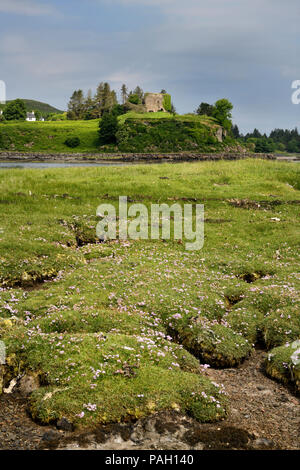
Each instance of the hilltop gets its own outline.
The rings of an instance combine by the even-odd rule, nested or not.
[[[212,153],[239,146],[234,139],[227,137],[221,142],[222,129],[214,119],[203,116],[188,115],[182,116],[165,113],[153,113],[139,114],[130,112],[119,117],[119,126],[116,145],[101,145],[98,134],[99,120],[72,120],[37,122],[12,121],[0,123],[0,150],[7,150],[25,152],[57,152],[94,153],[137,152],[141,153],[148,152],[170,152],[193,151]],[[78,138],[80,143],[73,148],[65,143],[71,138]]]
[[[51,113],[58,114],[62,114],[64,111],[58,109],[46,103],[34,100],[28,99],[24,99],[22,98],[26,106],[26,110],[29,112],[33,110],[41,112],[43,115],[46,114],[53,114]],[[0,108],[4,108],[4,105],[0,105]],[[7,103],[8,103],[13,100],[8,100]]]

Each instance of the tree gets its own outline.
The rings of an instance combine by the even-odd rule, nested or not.
[[[75,90],[71,97],[69,102],[68,105],[68,111],[67,115],[68,119],[74,120],[83,119],[85,111],[84,100],[84,95],[82,90]]]
[[[126,113],[125,105],[117,104],[115,104],[112,109],[111,112],[112,113],[116,115],[117,116],[118,116],[122,115]]]
[[[39,110],[35,110],[37,111],[34,111],[35,115],[37,121],[40,121],[42,117],[42,115],[40,111]]]
[[[105,81],[103,88],[103,94],[102,111],[102,115],[106,112],[110,112],[113,107],[117,102],[116,93],[110,89],[110,85],[106,82]]]
[[[277,149],[281,152],[284,152],[286,150],[286,146],[282,143],[280,141],[277,145]]]
[[[298,153],[300,150],[300,145],[299,145],[297,140],[296,139],[292,139],[288,144],[287,147],[287,151],[290,153]]]
[[[259,139],[257,139],[255,147],[255,152],[258,153],[269,153],[274,151],[275,150],[275,146],[273,141],[263,136]]]
[[[207,103],[202,102],[199,106],[196,111],[196,114],[201,115],[212,116],[213,114],[213,109],[214,109],[213,105],[211,105]]]
[[[114,89],[113,91],[112,89],[111,93],[111,97],[110,110],[113,109],[114,106],[118,104],[117,95]]]
[[[3,114],[4,118],[8,121],[15,120],[25,120],[27,115],[26,106],[23,100],[19,99],[16,99],[16,100],[9,102],[4,109]]]
[[[140,101],[141,102],[142,102],[144,97],[144,93],[142,89],[140,89],[142,88],[138,86],[134,89],[133,94],[136,95],[137,95]]]
[[[241,137],[239,129],[237,125],[233,125],[231,130],[233,137],[237,139]]]
[[[114,105],[117,104],[117,99],[115,91],[110,89],[110,85],[106,82],[105,83],[101,82],[98,86],[97,91],[95,97],[95,108],[97,116],[95,117],[100,117],[106,112],[110,112]]]
[[[95,114],[97,118],[101,117],[103,109],[103,99],[104,87],[104,83],[102,82],[100,82],[97,88],[94,101],[95,109]]]
[[[262,136],[260,132],[257,128],[255,128],[252,134],[252,137],[257,138],[261,138]]]
[[[138,94],[132,94],[134,93],[130,94],[128,101],[133,104],[137,105],[141,102],[139,97]]]
[[[232,116],[231,112],[233,108],[232,104],[229,100],[225,99],[221,99],[216,102],[214,106],[212,115],[217,121],[225,130],[230,131],[230,130],[232,126],[232,120],[231,122]]]
[[[84,101],[84,118],[85,120],[89,120],[95,118],[95,103],[92,95],[92,91],[90,90],[89,90],[86,97]]]
[[[118,122],[117,115],[111,112],[105,112],[103,115],[101,120],[99,124],[99,136],[101,144],[112,144],[116,143],[116,134],[118,130]]]
[[[126,84],[123,84],[121,88],[121,94],[122,102],[123,106],[127,101],[128,97],[128,90]]]
[[[167,94],[167,91],[164,89],[162,89],[160,93],[163,94]]]

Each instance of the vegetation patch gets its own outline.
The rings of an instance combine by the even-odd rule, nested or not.
[[[300,199],[295,188],[290,187],[289,182],[298,178],[299,168],[286,163],[247,160],[232,162],[211,162],[171,165],[141,165],[129,167],[46,170],[6,170],[0,173],[1,201],[7,201],[0,217],[0,319],[0,335],[7,347],[8,358],[4,380],[6,387],[21,375],[38,377],[40,386],[30,396],[30,410],[35,419],[45,423],[65,417],[79,427],[90,428],[99,423],[129,422],[167,409],[191,415],[199,421],[213,421],[225,417],[228,407],[223,388],[212,383],[203,373],[208,366],[235,367],[250,355],[254,345],[261,342],[272,355],[274,346],[279,349],[267,364],[267,372],[288,383],[297,383],[295,368],[290,360],[292,354],[277,361],[277,357],[299,338],[299,229],[298,206],[287,202]],[[225,224],[205,223],[205,242],[202,251],[185,252],[185,240],[115,240],[99,244],[96,239],[97,207],[108,200],[116,205],[120,194],[126,194],[129,202],[143,202],[150,209],[150,203],[205,203],[205,219],[231,221]],[[285,203],[266,212],[253,209],[241,211],[223,202],[230,199],[266,200],[269,194],[277,194]],[[258,272],[255,282],[246,282],[240,276]],[[45,279],[42,289],[32,289],[29,285]],[[219,187],[212,184],[211,180],[230,183]],[[274,224],[271,219],[279,215],[283,223]],[[293,374],[282,363],[290,364]]]
[[[199,443],[204,443],[204,450],[215,450],[238,449],[243,450],[247,449],[249,444],[252,442],[253,438],[246,430],[240,429],[228,426],[222,426],[219,430],[215,431],[210,430],[194,429],[190,431],[187,431],[184,437],[186,442],[191,445],[194,446]]]
[[[298,340],[294,342],[274,349],[270,352],[266,361],[266,371],[269,376],[285,384],[292,383],[295,387],[298,392],[300,392],[300,341]]]
[[[66,138],[65,145],[71,148],[75,148],[79,146],[80,144],[80,139],[77,137],[69,137],[67,140]]]
[[[218,141],[215,135],[218,127],[213,121],[202,120],[196,117],[192,120],[177,119],[176,117],[165,119],[163,115],[160,119],[129,119],[128,117],[117,133],[117,143],[119,150],[129,152],[134,152],[157,151],[161,152],[197,150],[200,151],[216,151],[224,148]]]
[[[230,137],[226,138],[223,143],[219,142],[216,135],[221,128],[219,124],[212,118],[190,114],[181,116],[168,113],[137,113],[130,110],[127,114],[118,115],[106,112],[102,118],[89,120],[64,120],[40,122],[12,121],[5,121],[0,123],[0,151],[38,152],[53,153],[65,153],[67,148],[68,153],[84,153],[137,152],[141,153],[150,152],[175,152],[188,151],[207,152],[211,153],[230,148],[234,150],[238,148],[234,139]]]
[[[197,319],[197,326],[192,327],[181,335],[181,339],[182,343],[192,354],[201,359],[201,361],[215,367],[234,367],[240,364],[250,355],[252,347],[247,338],[243,337],[242,334],[237,332],[230,328],[217,324],[209,324],[203,319]]]

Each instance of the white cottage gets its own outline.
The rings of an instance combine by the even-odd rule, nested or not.
[[[33,122],[37,121],[36,120],[36,117],[34,111],[30,112],[27,113],[26,121]]]

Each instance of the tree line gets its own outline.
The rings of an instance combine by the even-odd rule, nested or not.
[[[67,116],[59,114],[58,118],[65,118],[77,120],[88,119],[103,119],[102,128],[100,123],[100,136],[102,141],[106,143],[113,142],[117,127],[117,117],[132,110],[139,112],[143,112],[144,93],[141,87],[137,86],[134,90],[129,91],[127,85],[123,84],[120,91],[120,103],[118,100],[116,91],[111,89],[110,85],[106,82],[102,82],[98,85],[95,95],[90,91],[85,95],[82,90],[75,90],[70,99],[68,106]],[[238,125],[232,123],[232,113],[233,105],[228,99],[222,99],[217,101],[214,105],[208,103],[202,102],[194,112],[194,114],[206,116],[213,118],[226,130],[228,135],[236,139],[242,144],[248,145],[251,149],[258,153],[268,153],[279,152],[300,153],[300,135],[297,128],[291,130],[278,128],[270,132],[270,135],[260,133],[256,128],[251,132],[244,135],[240,132]],[[10,102],[3,108],[3,112],[0,118],[1,121],[25,120],[27,112],[25,104],[23,100],[18,99]],[[42,116],[51,120],[56,117],[51,115],[46,116],[38,111],[34,111],[38,121]],[[174,114],[177,113],[173,105],[172,110]],[[166,90],[161,90],[161,93],[166,94]]]
[[[195,114],[199,115],[203,115],[214,118],[227,132],[230,132],[232,127],[232,116],[233,104],[229,100],[225,99],[220,99],[213,105],[206,103],[202,102],[196,110]]]
[[[260,131],[256,128],[251,132],[244,135],[240,132],[238,126],[234,125],[232,128],[232,134],[234,138],[239,140],[241,143],[245,143],[253,147],[256,153],[270,153],[277,152],[300,153],[300,135],[298,129],[296,128],[292,130],[278,128],[270,132],[269,135],[260,133]]]
[[[108,82],[101,82],[98,86],[95,94],[94,95],[90,89],[86,95],[81,89],[74,91],[69,101],[68,105],[67,118],[73,120],[83,120],[98,119],[102,117],[105,113],[114,111],[114,113],[119,115],[138,108],[143,103],[144,97],[144,92],[140,86],[138,86],[133,90],[129,90],[126,84],[122,85],[120,92],[121,102],[118,101],[116,90],[112,90]]]

